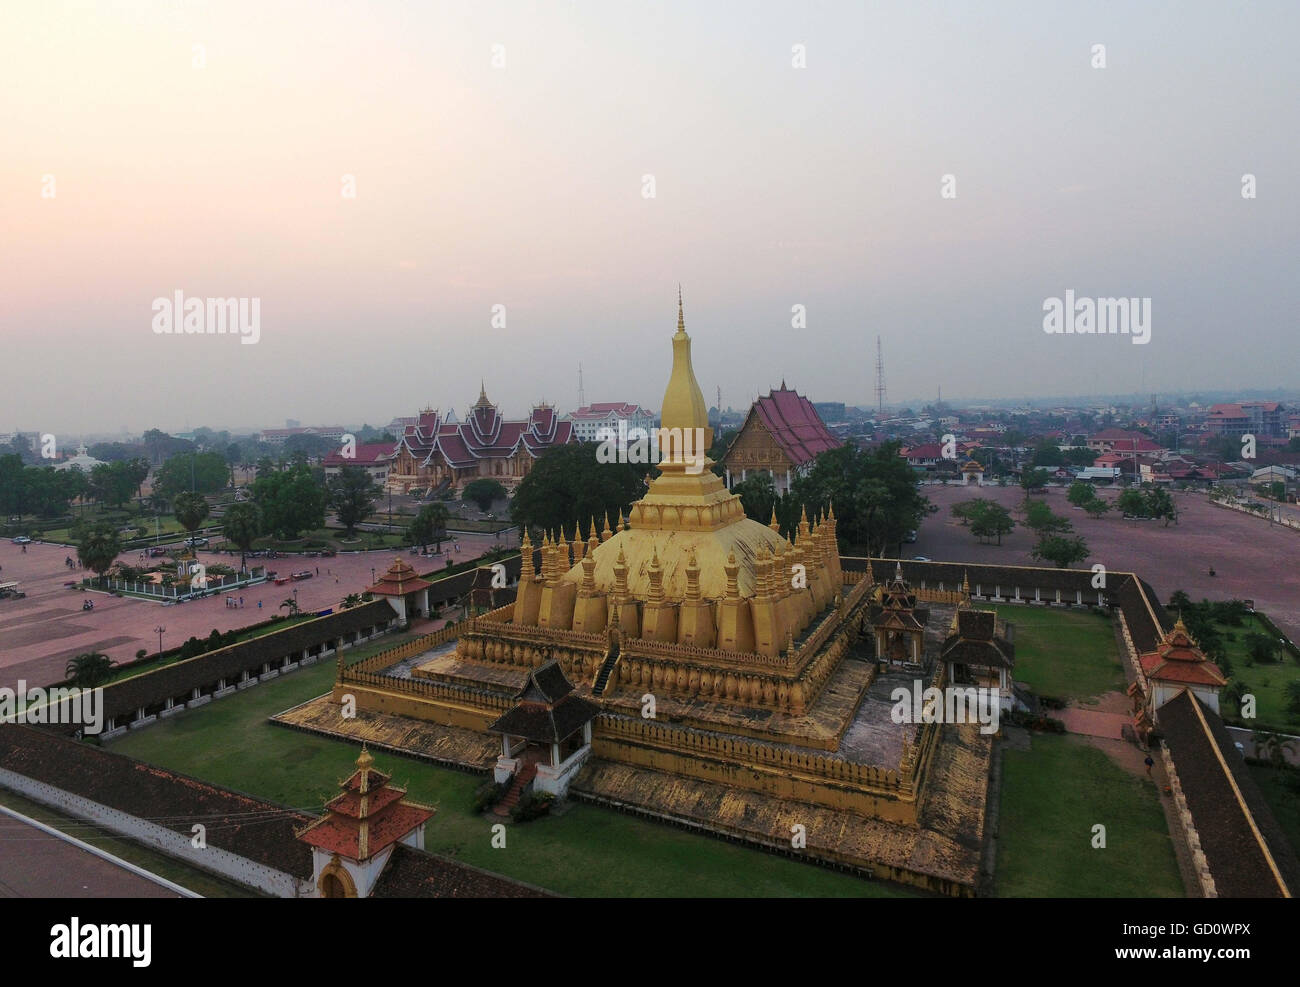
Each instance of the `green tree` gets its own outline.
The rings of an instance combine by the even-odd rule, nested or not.
[[[1178,514],[1173,499],[1168,490],[1162,487],[1153,486],[1145,491],[1145,507],[1147,516],[1158,519],[1164,519],[1166,528],[1171,521],[1177,522]]]
[[[1042,561],[1049,561],[1059,568],[1066,568],[1086,559],[1090,553],[1086,544],[1081,537],[1070,538],[1058,535],[1049,535],[1040,539],[1031,553],[1033,557]]]
[[[184,453],[171,456],[159,469],[154,482],[154,489],[169,497],[173,497],[180,492],[193,492],[201,494],[217,493],[228,485],[229,469],[223,454],[215,452],[201,453]]]
[[[177,520],[189,534],[192,548],[194,540],[194,532],[209,515],[210,509],[206,500],[202,495],[185,492],[175,494],[173,501],[173,509]]]
[[[842,547],[880,556],[888,546],[901,546],[906,532],[919,528],[922,517],[937,510],[919,491],[917,474],[899,454],[900,442],[890,440],[873,449],[862,449],[852,442],[820,454],[806,473],[795,480],[792,495],[793,502],[807,507],[809,515],[833,506],[837,521],[837,533]]]
[[[287,616],[291,618],[300,615],[300,609],[298,601],[293,597],[288,597],[279,605],[279,609],[285,609],[288,611]]]
[[[121,549],[119,536],[115,527],[105,521],[86,527],[78,542],[77,547],[78,557],[85,568],[92,570],[100,577],[101,581],[112,566]]]
[[[1278,644],[1271,636],[1257,632],[1253,632],[1246,636],[1245,644],[1247,652],[1257,663],[1270,663],[1275,661]]]
[[[274,534],[276,538],[287,540],[295,539],[301,531],[318,528],[324,525],[325,494],[306,465],[294,465],[284,470],[258,476],[253,485],[253,498],[262,512],[264,529]]]
[[[1143,492],[1138,489],[1131,488],[1123,491],[1116,500],[1116,508],[1124,514],[1139,517],[1148,517],[1148,501]]]
[[[373,514],[377,489],[366,469],[355,466],[346,466],[327,481],[326,494],[329,507],[333,509],[339,522],[343,524],[347,538],[354,537],[356,525]]]
[[[625,512],[644,490],[644,484],[635,464],[598,462],[594,442],[553,447],[543,454],[520,483],[511,502],[511,517],[523,527],[554,531],[563,526],[587,525],[593,517],[599,528],[607,517],[613,519]]]
[[[222,519],[224,536],[241,550],[241,572],[246,568],[246,554],[262,532],[262,521],[261,512],[256,503],[248,501],[233,504],[225,512]]]
[[[495,501],[507,498],[508,493],[503,485],[498,481],[488,478],[479,478],[465,485],[462,491],[462,501],[475,503],[481,511],[486,512]]]
[[[1002,537],[1012,531],[1015,525],[1008,510],[1000,504],[990,500],[981,500],[980,505],[971,518],[971,533],[981,540],[996,536],[998,545],[1002,545]]]
[[[1086,511],[1092,518],[1100,518],[1111,509],[1110,503],[1098,497],[1095,497],[1084,506]]]
[[[447,536],[447,524],[449,513],[445,505],[437,501],[423,506],[407,528],[407,539],[410,544],[426,548],[430,542],[436,543],[436,551],[440,551],[441,543]]]
[[[1044,501],[1028,501],[1025,506],[1026,518],[1026,526],[1032,529],[1038,537],[1042,537],[1050,535],[1064,534],[1072,531],[1072,523],[1065,517],[1055,514]]]
[[[1065,457],[1058,445],[1050,440],[1044,440],[1035,449],[1032,460],[1033,465],[1037,467],[1049,467],[1054,468],[1064,465]]]
[[[103,684],[111,677],[111,669],[116,663],[106,655],[98,652],[81,653],[69,660],[65,668],[65,676],[72,686],[83,688],[94,688]]]
[[[1041,469],[1027,469],[1022,471],[1020,485],[1027,493],[1045,489],[1049,476],[1048,471]]]
[[[1070,504],[1077,507],[1085,507],[1097,497],[1093,486],[1085,481],[1075,481],[1070,487],[1067,494],[1067,498]]]

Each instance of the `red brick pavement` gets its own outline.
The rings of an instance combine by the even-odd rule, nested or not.
[[[278,587],[272,583],[175,605],[64,588],[64,582],[82,577],[85,570],[68,571],[63,559],[76,553],[62,545],[30,544],[25,555],[17,545],[0,540],[0,580],[20,579],[28,598],[0,600],[0,686],[13,686],[20,677],[32,685],[46,685],[62,679],[68,658],[87,651],[100,651],[120,662],[134,659],[137,649],[158,650],[157,626],[164,626],[163,647],[172,647],[195,635],[206,637],[214,628],[223,632],[260,622],[285,611],[278,607],[297,590],[302,610],[318,610],[336,606],[346,594],[362,591],[371,581],[371,568],[382,574],[398,553],[392,550],[342,555],[327,559],[293,556],[263,561],[280,574],[319,568],[320,576]],[[460,551],[450,553],[455,561],[469,560],[503,544],[488,533],[458,536]],[[238,565],[238,556],[200,552],[203,562]],[[416,560],[401,552],[421,570],[443,567],[447,556]],[[228,596],[244,599],[243,609],[228,609],[224,603]],[[82,601],[88,595],[95,603],[94,611],[81,611]],[[120,556],[127,564],[137,564],[138,551]]]

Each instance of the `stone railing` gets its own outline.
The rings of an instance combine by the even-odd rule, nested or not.
[[[920,724],[915,739],[905,743],[900,761],[900,782],[904,789],[919,797],[920,791],[924,783],[930,759],[936,746],[941,725],[937,717],[935,722]],[[937,689],[942,693],[947,682],[947,665],[943,662],[936,662],[935,669],[928,687]]]
[[[454,624],[449,624],[438,630],[392,647],[363,659],[348,667],[344,671],[375,672],[460,636],[464,628],[465,621]],[[340,653],[339,660],[340,666],[344,658]]]
[[[596,718],[595,729],[602,736],[676,750],[696,756],[745,761],[773,766],[789,773],[797,773],[837,782],[842,782],[892,795],[901,794],[902,782],[898,771],[877,766],[855,763],[833,756],[768,745],[758,741],[740,740],[727,736],[602,713]]]
[[[513,705],[513,701],[509,696],[450,683],[420,678],[401,678],[347,668],[340,679],[340,685],[362,685],[423,698],[445,700],[469,705],[474,707],[505,711]]]
[[[789,661],[788,656],[779,654],[770,656],[757,653],[744,653],[727,650],[641,638],[626,639],[622,649],[627,656],[678,661],[684,660],[689,664],[721,665],[739,668],[751,668],[756,665],[764,665],[779,669],[787,668]]]

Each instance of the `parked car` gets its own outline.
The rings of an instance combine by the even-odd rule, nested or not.
[[[932,561],[929,557],[919,556],[914,556],[911,561],[924,562],[928,562]]]
[[[195,547],[207,547],[209,544],[209,539],[205,537],[202,537],[193,539],[192,544]]]
[[[161,557],[167,555],[167,549],[161,546],[156,546],[149,548],[148,553],[149,557]]]
[[[12,538],[12,543],[21,545],[31,543],[32,539],[28,536],[22,535]]]

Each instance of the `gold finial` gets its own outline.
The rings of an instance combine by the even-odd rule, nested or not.
[[[374,763],[374,759],[369,753],[366,744],[363,742],[360,754],[355,763],[357,768],[364,771],[372,767]]]
[[[779,531],[779,524],[775,508],[773,505],[771,519],[768,526],[774,531]]]
[[[685,331],[684,326],[684,316],[682,300],[681,286],[679,282],[678,288],[679,302],[679,311],[678,316],[677,331],[682,334]]]

